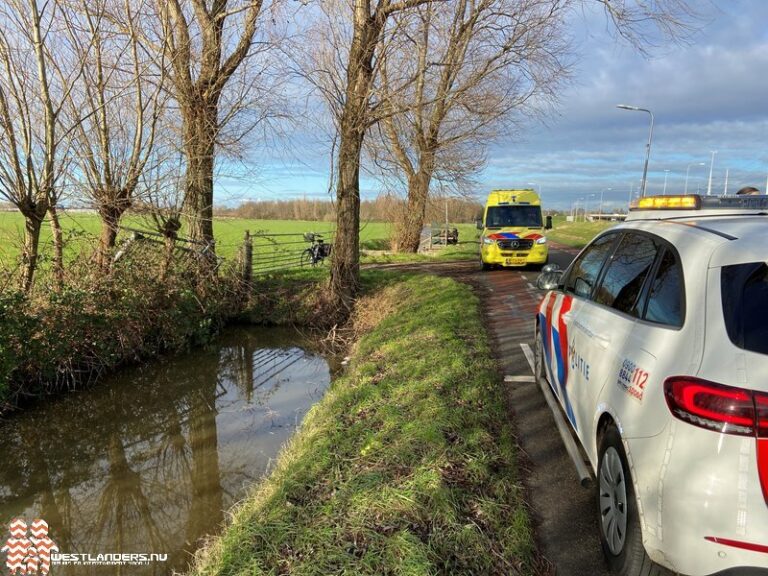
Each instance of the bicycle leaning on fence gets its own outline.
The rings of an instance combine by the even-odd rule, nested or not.
[[[313,233],[305,233],[303,239],[311,244],[311,246],[303,251],[300,258],[301,266],[315,266],[323,261],[323,260],[331,254],[331,245],[324,242],[321,234]]]

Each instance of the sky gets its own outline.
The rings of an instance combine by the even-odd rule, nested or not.
[[[707,193],[711,168],[711,194],[733,193],[744,185],[753,185],[765,192],[768,181],[768,25],[768,3],[763,0],[690,0],[701,15],[696,33],[684,44],[668,44],[653,48],[644,56],[609,32],[604,16],[599,11],[575,14],[570,24],[575,43],[575,65],[571,82],[560,93],[559,102],[544,120],[525,120],[517,132],[502,136],[489,147],[488,162],[469,194],[482,201],[491,188],[533,187],[539,191],[546,207],[569,210],[577,202],[597,211],[602,196],[604,210],[625,209],[631,194],[636,196],[640,188],[650,125],[649,113],[616,109],[619,103],[652,110],[654,126],[645,194],[683,193],[687,181],[688,192]],[[229,170],[217,179],[217,198],[228,205],[247,200],[284,199],[296,197],[331,199],[328,176],[332,166],[327,134],[316,127],[304,127],[293,133],[291,151],[272,150],[255,155],[260,161],[246,161],[241,170]],[[385,189],[374,177],[362,176],[361,195],[370,199]]]

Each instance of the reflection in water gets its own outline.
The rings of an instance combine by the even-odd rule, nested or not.
[[[0,423],[0,516],[1,544],[8,536],[6,529],[12,517],[44,518],[50,526],[50,535],[63,553],[166,553],[169,562],[137,566],[53,566],[50,574],[170,574],[172,570],[183,570],[201,539],[216,530],[224,518],[224,510],[245,493],[246,488],[259,478],[312,404],[319,399],[331,380],[328,366],[324,358],[295,347],[296,334],[279,329],[230,331],[216,346],[181,357],[160,360],[149,367],[125,371],[95,388],[66,396],[13,416]]]

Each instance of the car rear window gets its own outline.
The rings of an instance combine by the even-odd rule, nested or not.
[[[683,287],[683,274],[679,259],[671,249],[667,248],[662,257],[650,288],[644,319],[653,322],[666,325],[679,327],[683,325],[685,310],[685,301]]]
[[[721,273],[721,289],[724,318],[729,338],[737,346],[742,349],[768,355],[768,266],[764,261],[752,263],[724,266]]]

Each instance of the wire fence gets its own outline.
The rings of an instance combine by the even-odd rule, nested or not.
[[[247,231],[244,239],[242,256],[244,275],[247,279],[251,277],[285,270],[319,265],[330,253],[329,249],[333,242],[334,234],[330,233],[319,234],[314,232],[273,234],[269,233],[259,233],[251,234]]]
[[[228,263],[240,269],[244,281],[248,282],[257,276],[305,267],[314,267],[322,264],[330,254],[334,236],[334,232],[273,233],[261,231],[255,233],[245,230],[243,241],[234,252],[234,257]],[[130,233],[119,246],[114,256],[114,261],[118,261],[138,244],[163,244],[168,240],[157,232],[121,226],[121,230]],[[173,240],[173,250],[202,258],[209,257],[219,246],[204,245],[200,242],[176,236]],[[217,266],[224,264],[226,260],[216,255]]]

